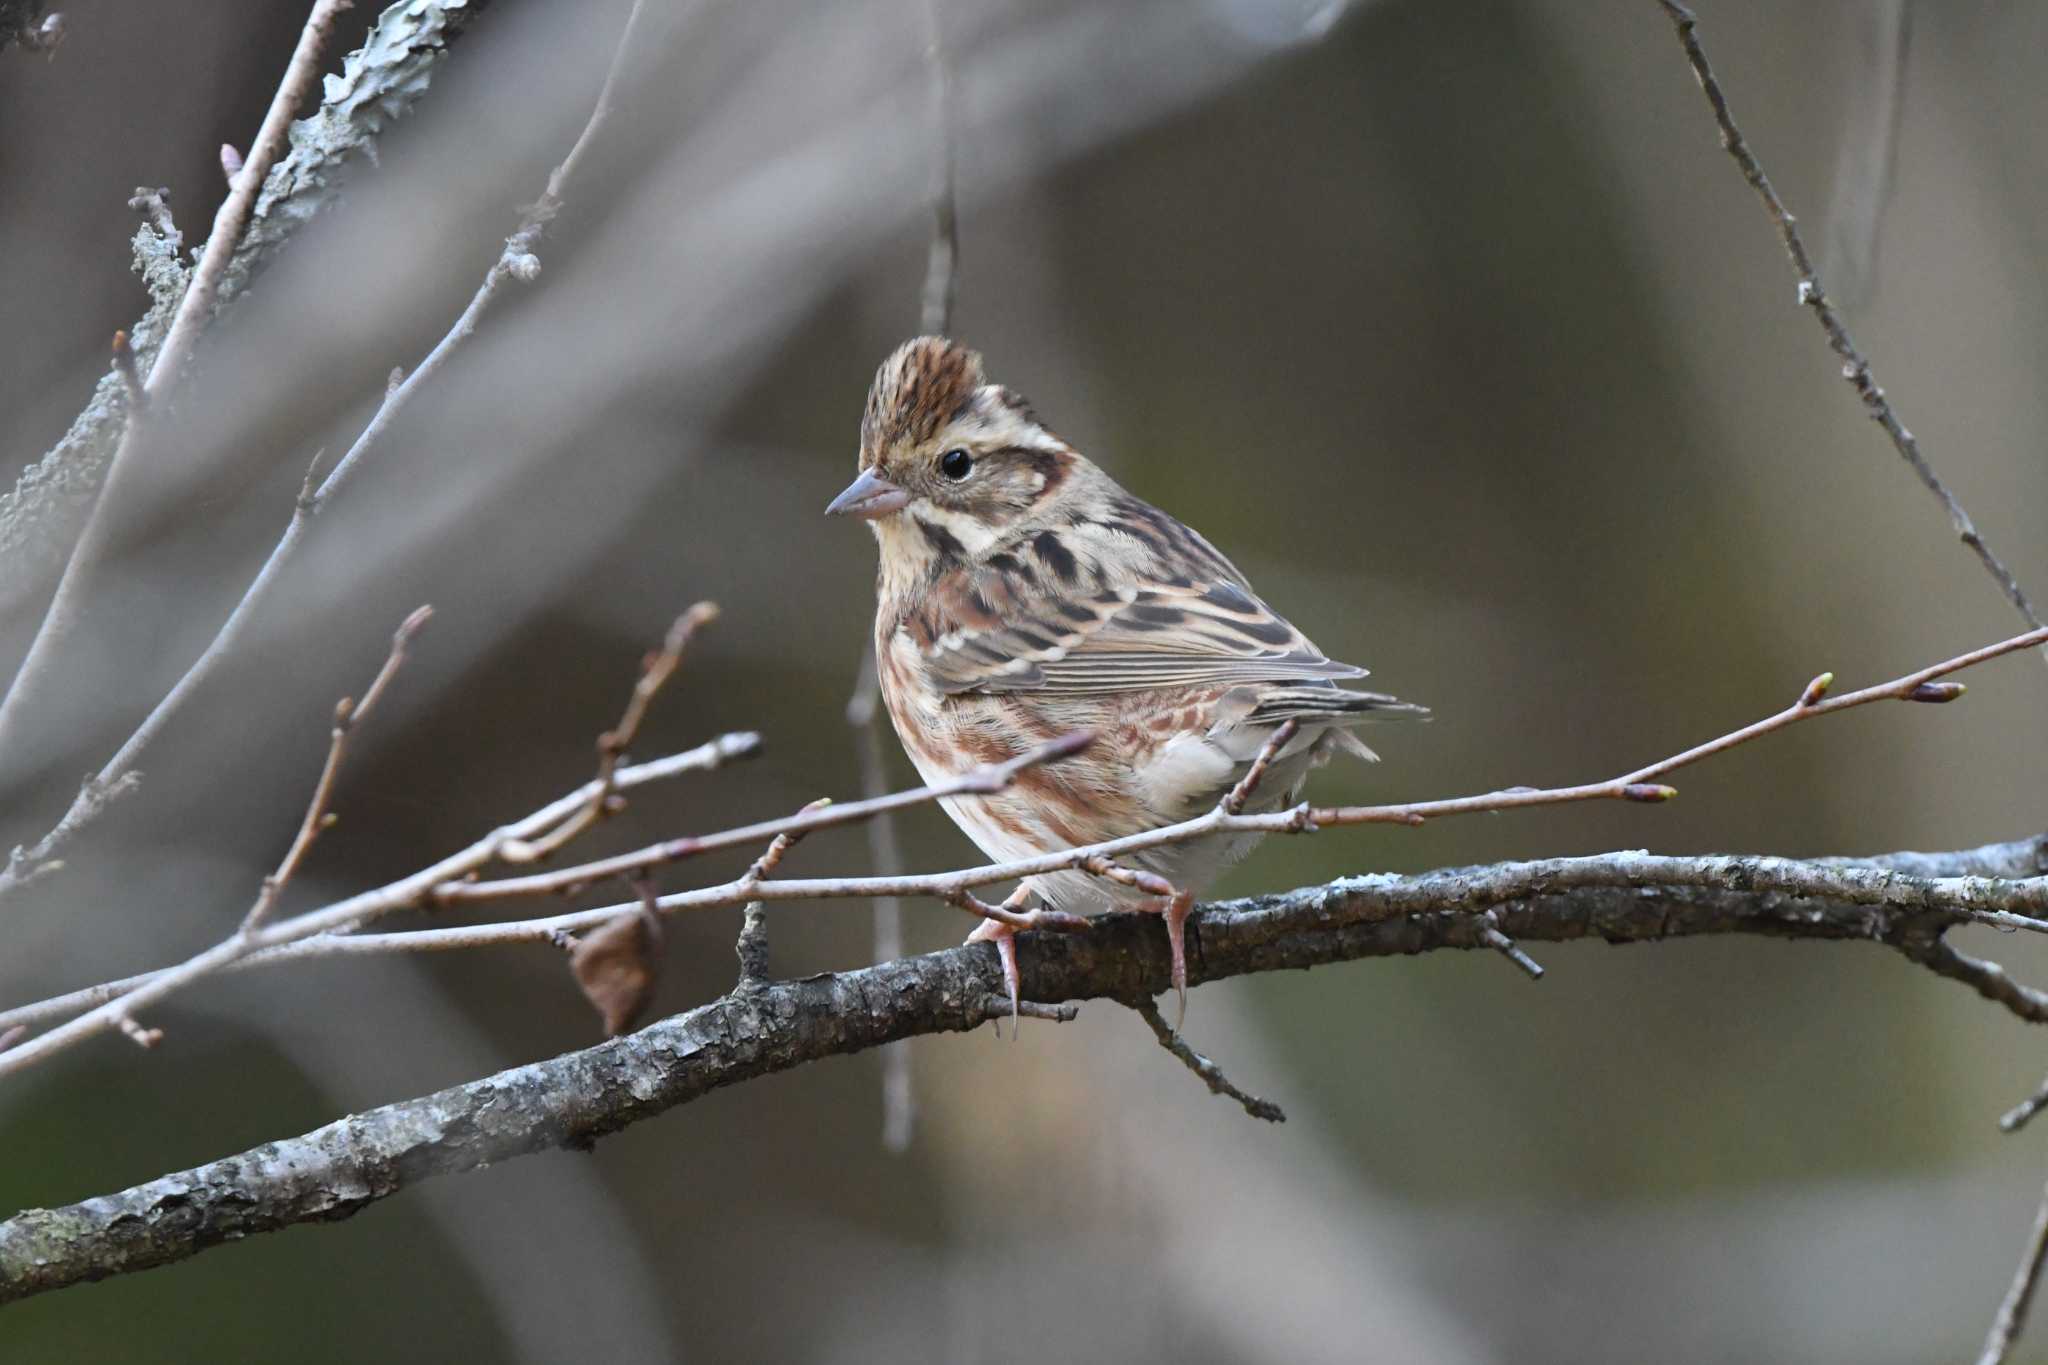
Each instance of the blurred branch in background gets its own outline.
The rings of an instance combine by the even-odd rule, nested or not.
[[[451,42],[486,6],[489,0],[400,0],[381,13],[361,47],[348,55],[338,76],[328,77],[321,108],[289,128],[290,149],[270,168],[214,294],[216,308],[234,302],[295,232],[335,199],[344,171],[358,153],[373,154],[376,138],[425,92]],[[0,496],[0,558],[10,569],[0,581],[0,618],[21,610],[49,589],[50,580],[68,557],[125,430],[127,403],[117,374],[102,378],[85,408],[55,447],[27,468],[12,491]],[[144,362],[153,358],[185,296],[186,277],[160,196],[148,223],[135,238],[135,267],[150,287],[152,307],[127,331]]]
[[[949,335],[957,289],[958,238],[952,82],[938,0],[923,0],[927,74],[931,89],[930,132],[932,165],[929,195],[932,222],[921,301],[920,331],[929,335]],[[872,638],[864,654],[856,686],[847,706],[847,721],[854,729],[864,797],[873,799],[888,791],[876,652]],[[911,1060],[907,1044],[887,1047],[882,1053],[883,1141],[885,1151],[900,1154],[908,1150],[914,1131],[916,1110]],[[904,951],[901,902],[892,895],[874,899],[874,957],[878,963],[900,959]],[[868,825],[873,870],[882,875],[896,875],[905,868],[892,816],[884,813]]]
[[[1799,301],[1810,307],[1843,365],[1842,373],[1905,462],[1943,506],[1959,539],[1974,553],[2023,619],[2038,629],[2042,621],[2014,574],[1979,532],[1963,505],[1932,467],[1912,433],[1902,423],[1828,297],[1797,226],[1738,127],[1697,33],[1696,16],[1679,0],[1657,0],[1669,17],[1722,135],[1722,141],[1775,224],[1799,278]],[[1890,0],[1868,19],[1880,29],[1876,50],[1880,98],[1875,102],[1881,125],[1864,131],[1869,140],[1868,163],[1853,180],[1862,185],[1865,202],[1856,209],[1869,223],[1860,240],[1875,242],[1875,223],[1888,185],[1907,35],[1907,0]],[[2022,1328],[2048,1241],[2048,1194],[2044,1198],[2028,1251],[1989,1335],[1982,1359],[1984,1365],[1998,1365]],[[1934,969],[1961,975],[1965,971],[1957,954],[1948,948]],[[1835,226],[1851,244],[1860,239],[1837,214]],[[1868,254],[1851,250],[1851,260],[1867,264]],[[2042,998],[2014,987],[2033,1006]],[[1979,989],[1991,994],[1985,983],[1999,984],[1995,978],[1982,978]],[[2048,644],[2040,652],[2048,664]]]
[[[422,1179],[560,1146],[577,1147],[728,1085],[913,1036],[970,1030],[1010,1013],[996,956],[975,944],[850,972],[750,987],[608,1043],[349,1117],[305,1135],[65,1208],[26,1211],[0,1225],[0,1302],[186,1258],[214,1244],[303,1222],[343,1218]],[[1486,908],[1518,939],[1563,942],[1596,936],[1617,944],[1732,933],[1891,945],[1910,956],[1993,898],[2048,905],[2048,835],[1959,853],[1902,855],[1919,873],[1903,875],[1879,860],[1805,861],[1752,857],[1675,858],[1623,853],[1404,876],[1375,875],[1210,906],[1197,918],[1194,973],[1201,982],[1366,958],[1485,947]],[[1095,918],[1086,933],[1038,939],[1025,976],[1030,997],[1043,1006],[1102,997],[1137,1006],[1169,985],[1168,955],[1154,916],[1117,914]]]
[[[1961,503],[1929,462],[1911,431],[1904,426],[1822,286],[1817,269],[1792,215],[1784,204],[1733,118],[1730,107],[1697,35],[1697,20],[1691,9],[1676,0],[1657,0],[1669,17],[1721,133],[1722,142],[1773,221],[1798,276],[1798,301],[1811,308],[1831,347],[1843,362],[1842,376],[1853,387],[1871,417],[1883,428],[1896,451],[1945,509],[1958,538],[1971,549],[2023,619],[2036,629],[2043,623],[2014,574],[1983,537]],[[2048,664],[2048,647],[2042,648],[2042,659]]]
[[[198,261],[185,281],[182,294],[141,387],[130,394],[138,367],[125,332],[116,332],[116,380],[127,397],[164,403],[176,389],[201,331],[211,322],[221,283],[251,216],[265,177],[286,148],[291,122],[318,80],[324,51],[339,16],[354,0],[316,0],[254,142],[231,181]],[[29,650],[0,697],[0,779],[7,773],[10,742],[24,727],[22,712],[52,685],[53,656],[70,637],[110,553],[123,472],[134,469],[151,434],[147,401],[130,401],[127,421],[110,456]]]
[[[1863,65],[1852,93],[1836,162],[1821,251],[1838,298],[1853,306],[1868,297],[1874,287],[1882,218],[1892,190],[1905,97],[1905,83],[1910,45],[1912,0],[1874,0],[1853,10],[1853,22],[1859,26]]]
[[[30,51],[49,53],[62,41],[64,30],[61,12],[44,15],[46,0],[0,0],[0,51],[17,42]]]
[[[2048,1251],[2048,1190],[2044,1190],[2015,1276],[1998,1309],[1977,1365],[2001,1365],[2007,1359],[2025,1324]]]
[[[135,763],[188,698],[203,685],[241,641],[255,613],[295,556],[315,517],[346,482],[409,401],[475,333],[478,324],[508,279],[529,282],[537,278],[541,265],[535,253],[548,224],[561,212],[569,179],[610,112],[618,79],[630,52],[642,11],[642,0],[634,0],[590,116],[569,152],[550,174],[543,194],[524,214],[457,320],[408,376],[395,371],[375,412],[335,466],[316,482],[317,455],[285,531],[210,643],[105,764],[87,780],[56,825],[29,847],[16,846],[0,870],[0,900],[50,869],[60,849],[138,779]],[[61,583],[58,597],[0,708],[0,760],[5,760],[9,716],[31,689],[41,650],[60,647],[66,634],[60,611],[68,612]],[[252,181],[263,163],[254,150],[243,175]],[[179,358],[167,341],[158,363]],[[140,429],[139,412],[128,426],[130,434]],[[278,107],[288,109],[281,90]]]

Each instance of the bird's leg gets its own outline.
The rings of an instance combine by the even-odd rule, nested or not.
[[[1013,1012],[1013,1040],[1021,1032],[1021,983],[1016,944],[1017,925],[1003,919],[986,918],[967,936],[966,943],[991,942],[996,946]],[[1020,885],[1002,904],[1002,909],[1020,916],[1032,893],[1027,886]]]
[[[1168,935],[1170,947],[1170,979],[1179,999],[1174,1033],[1179,1033],[1185,1020],[1187,996],[1187,979],[1185,949],[1185,927],[1194,907],[1194,898],[1190,892],[1176,890],[1160,909]]]
[[[1187,978],[1185,954],[1185,925],[1194,908],[1194,895],[1178,888],[1158,874],[1128,867],[1098,855],[1081,862],[1083,870],[1107,880],[1145,892],[1154,899],[1137,903],[1136,910],[1162,915],[1168,936],[1170,951],[1170,980],[1178,998],[1178,1011],[1174,1030],[1177,1035],[1185,1019]]]
[[[1029,887],[1021,886],[999,906],[989,905],[963,890],[946,896],[948,901],[981,916],[982,921],[966,939],[965,943],[990,942],[996,946],[1013,1012],[1013,1038],[1021,1017],[1021,986],[1015,937],[1022,930],[1042,930],[1061,932],[1084,932],[1088,927],[1087,917],[1043,906],[1030,912],[1022,910],[1034,894]]]

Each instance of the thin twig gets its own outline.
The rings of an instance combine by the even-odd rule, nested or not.
[[[2023,1330],[2048,1252],[2048,1189],[2044,1189],[2042,1200],[2037,1209],[2025,1251],[2011,1283],[1988,1332],[1978,1365],[2002,1365]]]
[[[1941,976],[1969,986],[1983,998],[2000,1005],[2019,1018],[2032,1023],[2048,1023],[2048,993],[2013,979],[2001,965],[1958,951],[1944,939],[1937,938],[1927,942],[1903,941],[1896,945],[1905,956]],[[2044,929],[2038,914],[2033,917],[1994,917],[1982,921],[2004,929],[2025,928],[2038,933]],[[2037,912],[2048,911],[2048,898],[2034,908]],[[2037,879],[2039,885],[2048,889],[2048,879]],[[1963,915],[1958,918],[1977,919],[1976,915]]]
[[[752,732],[734,732],[686,751],[618,770],[614,784],[623,791],[688,773],[714,770],[731,761],[752,757],[760,751],[760,736]],[[124,995],[162,975],[162,970],[126,977],[0,1013],[0,1028],[41,1023],[73,1015]],[[593,781],[568,793],[522,819],[492,832],[447,862],[460,867],[480,867],[491,861],[504,840],[528,836],[559,821],[587,800],[597,784]],[[381,895],[382,889],[349,900],[361,908],[364,921],[399,908]],[[230,970],[273,962],[278,949],[274,946],[231,963]],[[263,932],[274,935],[278,925]]]
[[[752,900],[744,906],[741,931],[734,949],[741,967],[735,990],[746,991],[757,989],[768,984],[769,949],[765,911],[762,902]]]
[[[148,387],[151,396],[161,395],[177,382],[190,350],[211,316],[220,281],[248,223],[250,213],[272,164],[286,149],[291,121],[318,82],[324,49],[341,12],[352,7],[354,0],[316,0],[277,92],[219,211],[187,290],[151,368]]]
[[[958,243],[950,61],[944,44],[938,0],[924,0],[928,68],[931,88],[932,166],[929,196],[933,221],[922,300],[921,331],[932,336],[950,333],[956,295]]]
[[[1870,295],[1875,279],[1882,217],[1893,185],[1905,98],[1912,13],[1910,0],[1870,0],[1855,19],[1861,37],[1863,66],[1850,86],[1849,109],[1837,155],[1821,250],[1840,297],[1851,307]]]
[[[924,787],[851,803],[814,802],[793,815],[704,835],[671,839],[651,847],[542,873],[483,881],[455,883],[435,889],[434,900],[440,904],[518,897],[550,896],[605,880],[628,877],[650,869],[707,853],[765,842],[783,834],[804,835],[819,829],[866,821],[892,811],[962,795],[990,795],[1006,789],[1026,770],[1073,756],[1092,743],[1092,734],[1077,732],[1047,742],[1002,763],[977,767],[969,772]]]
[[[409,615],[394,633],[389,654],[358,703],[345,696],[336,704],[328,753],[297,832],[276,870],[264,878],[258,895],[230,943],[248,944],[253,933],[264,923],[320,833],[333,818],[328,809],[353,726],[371,713],[404,662],[411,640],[432,615],[432,607],[422,606]],[[132,1016],[142,1003],[140,993],[117,1003],[112,1022],[130,1038],[146,1048],[153,1048],[163,1037],[160,1029],[144,1029]]]
[[[1940,959],[1918,946],[1959,921],[2048,934],[2048,876],[1986,876],[1976,871],[1933,876],[1932,869],[1982,867],[1986,856],[2024,853],[2030,860],[2042,841],[2037,837],[1987,850],[1941,855],[1909,855],[1921,873],[1899,872],[1886,858],[1801,860],[1723,855],[1689,857],[1623,853],[1502,864],[1412,876],[1376,875],[1336,883],[1353,923],[1375,923],[1454,910],[1470,923],[1471,946],[1483,946],[1488,909],[1508,913],[1536,899],[1614,894],[1641,899],[1732,894],[1764,898],[1770,928],[1796,935],[1883,940],[1936,973],[1958,980],[2031,1022],[2048,1023],[2048,1009],[2011,995],[2012,983],[1993,965],[1966,958]],[[293,937],[305,918],[330,924],[402,908],[381,890],[267,929],[267,946],[237,966],[266,966],[316,957],[445,951],[533,942],[558,943],[564,934],[600,925],[634,907],[617,905],[524,921],[384,934],[319,933]],[[1008,879],[1002,867],[897,879],[863,878],[732,883],[663,895],[656,904],[663,913],[730,906],[746,899],[771,901],[861,897],[887,890],[972,902],[971,894],[948,889],[963,878],[981,885]],[[134,977],[0,1013],[0,1029],[75,1013],[152,981],[159,973]],[[1856,907],[1868,914],[1849,929],[1834,928],[1816,906]],[[1570,933],[1553,928],[1540,937],[1557,940],[1589,933],[1588,923],[1574,919]],[[1597,932],[1616,937],[1659,937],[1602,923]],[[1079,923],[1021,927],[1083,928],[1097,922],[1071,915]],[[998,917],[1001,909],[979,901],[977,913]],[[1682,930],[1655,919],[1650,924],[1676,934]]]
[[[492,7],[469,0],[413,0],[384,8],[368,26],[362,46],[344,56],[321,104],[295,126],[306,130],[274,164],[216,294],[215,313],[238,298],[298,232],[341,194],[357,157],[374,163],[377,143],[426,96],[456,37]],[[125,428],[127,409],[119,377],[110,372],[94,385],[91,395],[62,437],[24,470],[11,489],[0,484],[0,558],[10,570],[0,581],[0,615],[46,605]],[[150,307],[127,329],[139,353],[153,356],[186,292],[190,271],[158,192],[144,187],[130,203],[156,224],[135,235],[135,255],[151,297]],[[0,0],[1,11],[17,0]]]
[[[285,531],[210,643],[96,774],[100,790],[110,788],[131,775],[139,759],[192,694],[203,685],[240,642],[248,626],[308,534],[313,517],[350,478],[408,402],[470,338],[507,279],[531,280],[538,266],[532,254],[547,222],[559,213],[569,176],[607,112],[645,2],[636,0],[617,44],[597,105],[567,158],[551,172],[543,198],[523,218],[459,317],[403,382],[388,386],[380,404],[354,442],[310,494],[301,493]],[[105,801],[88,801],[84,792],[35,846],[37,859],[13,858],[0,871],[0,901],[19,888],[102,811]],[[4,752],[7,707],[21,688],[27,662],[6,700],[0,700],[0,752]]]
[[[941,335],[950,332],[956,289],[958,253],[949,64],[936,0],[925,0],[926,64],[931,86],[932,169],[929,193],[932,217],[926,273],[921,294],[921,331]],[[846,715],[854,731],[864,797],[872,799],[888,792],[880,717],[879,675],[874,643],[870,640]],[[908,1149],[914,1132],[916,1105],[908,1044],[899,1042],[882,1049],[883,1148],[898,1155]],[[874,960],[880,963],[903,956],[902,905],[898,897],[876,897],[873,906]],[[873,868],[882,875],[899,875],[904,865],[893,817],[885,812],[867,826]]]
[[[1545,974],[1543,967],[1518,946],[1514,941],[1499,928],[1497,911],[1490,910],[1485,913],[1486,926],[1482,932],[1482,942],[1497,951],[1532,980],[1540,980]]]
[[[274,948],[322,935],[299,952],[336,953],[446,950],[554,938],[603,923],[631,907],[610,907],[505,923],[376,935],[340,933],[376,916],[423,905],[560,893],[608,878],[627,878],[695,854],[843,824],[942,798],[998,792],[1028,767],[1070,756],[1089,740],[1078,734],[950,780],[875,800],[833,805],[710,835],[688,838],[554,872],[489,882],[461,880],[492,860],[506,833],[389,885],[275,925],[142,979],[143,984],[0,1057],[0,1076],[107,1027],[124,1008],[138,1009],[242,956],[251,947]],[[1788,709],[1610,781],[1556,789],[1513,788],[1475,796],[1383,806],[1311,807],[1231,815],[1221,807],[1179,824],[1092,845],[950,873],[777,881],[743,880],[664,895],[658,904],[663,913],[760,901],[910,895],[946,900],[1016,928],[1074,928],[1082,917],[1016,913],[966,895],[974,888],[1059,871],[1220,832],[1297,832],[1350,824],[1414,824],[1439,816],[1602,799],[1663,800],[1673,793],[1650,779],[1805,719],[1882,700],[1950,700],[1959,693],[1935,682],[1946,674],[2048,640],[2044,629],[1971,651],[1881,684],[1829,699],[1817,678]],[[1892,872],[1850,867],[1784,874],[1787,894],[1844,898],[1940,916],[1940,927],[1964,920],[2048,933],[2048,877],[2002,882],[1969,876],[1949,886]],[[2036,1000],[1992,966],[1967,959],[1936,938],[1894,945],[1938,973],[1962,980],[2026,1018],[2048,1019],[2048,995]],[[45,1002],[0,1014],[0,1029],[48,1009]],[[1769,876],[1745,863],[1745,876]],[[1472,909],[1505,902],[1473,900]]]
[[[1161,1046],[1178,1059],[1205,1084],[1212,1093],[1234,1100],[1252,1117],[1275,1123],[1286,1122],[1286,1114],[1276,1103],[1250,1094],[1234,1084],[1216,1063],[1191,1047],[1176,1029],[1168,1024],[1153,999],[1145,996],[1131,1006],[1148,1025]]]
[[[878,672],[874,643],[870,640],[845,715],[853,731],[864,799],[874,800],[887,794],[889,785],[884,754]],[[883,1150],[897,1154],[907,1151],[914,1134],[916,1110],[908,1043],[896,1043],[882,1049]],[[873,958],[877,963],[896,960],[904,955],[903,915],[901,898],[881,895],[872,901]],[[905,866],[893,816],[885,812],[866,824],[871,866],[879,875],[901,875]]]
[[[356,725],[368,717],[405,660],[410,642],[432,615],[432,607],[423,605],[407,617],[394,634],[389,655],[358,703],[344,696],[336,705],[327,756],[298,831],[276,870],[265,878],[257,898],[242,922],[242,934],[250,933],[266,921],[320,833],[335,819],[329,809],[338,772],[346,753],[347,742]]]
[[[318,80],[323,52],[339,14],[354,0],[316,0],[238,178],[219,208],[210,234],[140,393],[161,402],[176,385],[198,337],[211,318],[216,294],[272,163],[285,151],[291,121]],[[0,701],[0,749],[4,749],[27,698],[46,683],[57,647],[72,631],[95,573],[106,556],[113,530],[112,509],[124,472],[137,464],[132,450],[145,431],[141,408],[131,404],[128,423],[29,650]]]
[[[1223,832],[1294,832],[1361,824],[1421,825],[1432,818],[1597,800],[1664,801],[1677,794],[1656,779],[1762,736],[1815,717],[1884,700],[1947,702],[1962,694],[1960,685],[1935,681],[1952,672],[2048,641],[2048,627],[1968,652],[1887,682],[1830,699],[1820,678],[1813,680],[1792,705],[1759,721],[1607,781],[1555,788],[1513,787],[1465,797],[1368,806],[1316,807],[1304,804],[1272,812],[1232,813],[1227,803],[1243,800],[1235,789],[1204,816],[1093,845],[1019,859],[947,878],[870,878],[877,888],[900,885],[915,888],[897,894],[883,888],[866,894],[944,895],[997,881],[1088,867],[1089,862]],[[443,903],[556,894],[600,880],[622,877],[708,852],[768,839],[785,829],[807,829],[847,823],[940,798],[998,790],[1024,768],[1066,756],[1058,746],[1086,742],[1086,736],[1071,736],[1017,758],[916,790],[709,835],[668,840],[641,849],[543,874],[453,885],[436,892]]]
[[[637,737],[651,703],[676,670],[691,639],[699,628],[717,619],[719,609],[711,602],[697,602],[673,622],[660,649],[646,657],[618,725],[600,734],[596,745],[599,754],[596,787],[590,801],[558,826],[531,840],[511,841],[500,852],[500,859],[516,864],[544,860],[611,813],[616,790],[614,776],[619,763]]]
[[[594,780],[524,817],[497,829],[458,852],[410,876],[294,918],[231,937],[176,966],[87,988],[0,1014],[0,1030],[84,1011],[71,1021],[0,1055],[0,1075],[113,1027],[121,1016],[143,1008],[215,972],[252,960],[259,951],[366,922],[391,913],[421,906],[439,884],[471,874],[494,861],[506,841],[529,837],[557,823],[587,801],[596,785]],[[759,751],[759,735],[743,732],[723,736],[695,749],[617,771],[614,781],[620,791],[690,771],[705,771]]]
[[[2000,1117],[1998,1126],[2007,1133],[2017,1132],[2039,1114],[2043,1108],[2048,1108],[2048,1078],[2044,1080],[2028,1097]]]
[[[1978,531],[1971,517],[1925,456],[1913,434],[1903,424],[1823,288],[1817,270],[1793,216],[1782,201],[1738,126],[1696,33],[1697,21],[1690,8],[1676,0],[1657,0],[1670,20],[1721,132],[1723,145],[1765,208],[1798,275],[1798,300],[1810,308],[1841,362],[1843,378],[1852,386],[1870,417],[1883,428],[1897,453],[1943,506],[1959,539],[1971,549],[2020,615],[2030,625],[2039,628],[2043,622],[2013,574]],[[2048,648],[2042,649],[2042,659],[2048,663]]]

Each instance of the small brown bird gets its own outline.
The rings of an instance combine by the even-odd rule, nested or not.
[[[862,420],[858,477],[825,510],[866,519],[880,544],[875,642],[882,694],[899,739],[927,782],[997,763],[1076,729],[1094,732],[1096,743],[1066,762],[1027,770],[1005,792],[944,800],[949,815],[990,858],[1003,861],[1097,843],[1191,818],[1213,807],[1243,775],[1277,726],[1294,719],[1300,730],[1275,757],[1251,808],[1271,809],[1295,802],[1308,772],[1340,749],[1370,761],[1376,757],[1348,727],[1391,716],[1427,714],[1425,708],[1337,685],[1368,670],[1332,660],[1256,595],[1244,576],[1198,533],[1128,492],[1043,425],[1022,396],[986,381],[979,354],[940,336],[909,340],[878,368]],[[1186,894],[1173,898],[1073,869],[1027,879],[1009,905],[1020,909],[1033,896],[1071,913],[1115,903],[1164,914],[1172,947],[1172,982],[1185,1003],[1184,921],[1195,896],[1258,838],[1237,833],[1134,853],[1126,861]],[[1013,929],[988,920],[970,938],[996,941],[1013,1001],[1019,996]]]

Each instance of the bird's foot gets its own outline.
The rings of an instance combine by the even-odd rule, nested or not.
[[[1020,887],[997,908],[975,903],[987,917],[966,937],[965,943],[989,942],[995,944],[1000,960],[1007,994],[1012,1006],[1013,1040],[1020,1031],[1021,1009],[1021,983],[1015,937],[1020,931],[1041,928],[1069,932],[1086,928],[1086,918],[1046,908],[1030,911],[1022,910],[1034,894],[1026,887]]]
[[[1185,925],[1194,908],[1194,895],[1177,887],[1158,873],[1127,867],[1100,855],[1082,860],[1081,868],[1089,873],[1145,893],[1152,898],[1138,903],[1135,908],[1162,916],[1168,934],[1170,950],[1170,980],[1178,998],[1178,1010],[1174,1031],[1177,1035],[1185,1018],[1187,977],[1185,955]]]
[[[1177,1036],[1185,1020],[1187,997],[1187,976],[1185,942],[1185,928],[1194,908],[1194,897],[1190,892],[1175,890],[1171,895],[1140,905],[1140,910],[1161,915],[1168,935],[1170,954],[1170,982],[1177,995],[1177,1013],[1173,1030]]]

